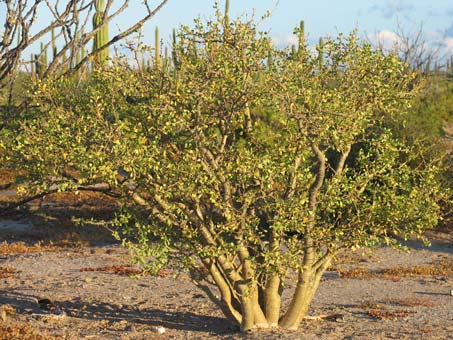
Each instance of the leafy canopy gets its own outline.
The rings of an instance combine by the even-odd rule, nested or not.
[[[253,20],[228,22],[219,12],[217,20],[205,22],[196,19],[194,28],[181,27],[174,48],[175,61],[171,67],[136,71],[123,62],[96,70],[87,84],[76,84],[72,79],[48,80],[38,83],[33,97],[36,106],[25,114],[19,133],[8,148],[9,160],[30,174],[24,190],[76,190],[77,186],[106,182],[120,197],[122,207],[116,218],[117,236],[137,252],[142,262],[155,270],[173,258],[190,271],[195,282],[212,281],[219,289],[221,298],[210,295],[229,318],[242,324],[243,330],[272,324],[294,329],[306,313],[321,276],[333,257],[343,249],[374,246],[382,243],[398,245],[397,236],[417,235],[436,224],[438,191],[435,164],[413,169],[411,165],[416,157],[410,147],[397,140],[381,122],[385,115],[403,115],[418,89],[414,76],[395,55],[385,56],[357,38],[356,34],[326,40],[314,52],[302,44],[297,52],[275,50],[265,33],[259,32]],[[279,319],[279,294],[290,269],[298,273],[298,288],[286,313]]]

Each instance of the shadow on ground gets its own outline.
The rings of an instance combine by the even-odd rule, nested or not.
[[[167,311],[159,309],[139,309],[133,306],[124,305],[119,309],[117,305],[101,302],[95,302],[89,304],[77,298],[70,301],[52,301],[61,307],[69,316],[94,321],[105,320],[111,322],[119,322],[125,320],[130,322],[152,326],[161,326],[170,329],[185,331],[205,332],[220,335],[226,335],[236,333],[240,328],[221,317],[208,316],[186,311]],[[0,304],[8,304],[14,307],[18,313],[50,313],[45,311],[41,310],[37,302],[38,297],[6,290],[0,290]]]

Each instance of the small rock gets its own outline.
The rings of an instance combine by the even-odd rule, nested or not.
[[[165,333],[166,331],[167,330],[163,327],[161,326],[157,326],[155,327],[154,328],[155,332],[161,334]]]
[[[89,277],[86,277],[85,280],[86,283],[89,283],[93,281],[93,279]]]
[[[452,297],[453,295],[453,289],[451,289],[450,294]]]

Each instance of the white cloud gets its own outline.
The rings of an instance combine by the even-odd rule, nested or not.
[[[443,42],[445,47],[446,53],[451,54],[453,54],[453,37],[446,37]]]
[[[276,36],[272,37],[272,41],[273,45],[279,48],[284,48],[292,45],[296,45],[298,44],[298,40],[297,36],[293,34],[288,34],[290,35],[284,35]]]
[[[384,50],[388,51],[394,49],[401,41],[400,37],[394,32],[389,30],[384,30],[367,36],[367,38],[373,45],[381,47]]]
[[[297,36],[293,34],[286,36],[285,43],[288,45],[297,45],[299,40]]]

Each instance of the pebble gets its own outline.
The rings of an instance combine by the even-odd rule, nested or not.
[[[160,326],[155,326],[157,327],[154,327],[155,332],[160,333],[158,334],[162,334],[166,332],[166,329],[164,327]]]

